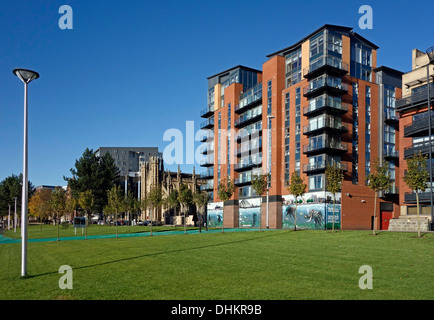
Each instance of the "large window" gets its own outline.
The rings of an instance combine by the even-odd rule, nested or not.
[[[301,73],[301,62],[302,57],[301,52],[301,48],[292,52],[286,56],[286,87],[289,87],[301,81],[302,78]]]
[[[372,49],[368,48],[357,42],[353,42],[351,45],[351,60],[350,75],[357,78],[367,81],[372,81]]]
[[[319,190],[323,189],[324,185],[324,175],[322,174],[320,175],[309,176],[309,191]]]

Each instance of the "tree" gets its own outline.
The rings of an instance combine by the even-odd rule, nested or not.
[[[119,183],[119,171],[115,164],[113,159],[109,153],[104,154],[102,157],[97,157],[92,149],[86,148],[81,157],[75,161],[75,168],[71,168],[72,178],[64,177],[74,196],[78,197],[79,193],[92,189],[95,200],[95,210],[98,212],[102,212],[106,204],[107,206],[107,192],[114,185]]]
[[[297,225],[297,208],[298,204],[297,203],[297,199],[298,197],[303,195],[306,191],[307,185],[303,183],[303,180],[298,173],[297,171],[293,172],[290,179],[290,183],[288,189],[288,190],[295,198],[295,207],[296,205],[295,214],[295,220],[294,231],[296,231]]]
[[[105,212],[112,213],[110,214],[115,214],[116,238],[118,238],[118,223],[117,219],[119,211],[123,210],[122,209],[123,196],[120,187],[121,186],[116,186],[116,185],[111,187],[111,189],[107,191],[108,204],[104,207]]]
[[[152,219],[153,219],[152,215],[152,211],[154,211],[158,210],[161,206],[163,202],[163,194],[161,186],[154,186],[156,185],[152,186],[150,191],[147,197],[149,204],[151,208],[150,225],[150,229],[151,235],[152,237]]]
[[[42,230],[42,221],[48,219],[51,213],[51,209],[50,204],[52,194],[52,190],[42,189],[34,194],[30,199],[28,205],[29,214],[35,217],[38,217],[41,223],[40,225]]]
[[[341,185],[344,178],[344,176],[342,170],[338,167],[336,163],[332,163],[334,164],[332,166],[328,165],[325,172],[326,184],[326,189],[327,191],[332,193],[333,195],[333,210],[332,229],[332,233],[334,233],[335,214],[335,210],[336,194],[337,193],[341,191]]]
[[[198,208],[197,213],[198,211],[199,221],[199,232],[201,232],[201,224],[202,218],[204,214],[205,208],[207,204],[210,199],[208,192],[204,191],[198,191],[193,194],[193,201],[196,205]],[[202,213],[199,212],[202,210]]]
[[[87,241],[87,231],[89,222],[89,218],[95,206],[95,199],[92,190],[87,190],[80,193],[78,199],[78,203],[85,213],[86,217],[86,225],[85,238]]]
[[[223,201],[223,208],[224,206],[224,202],[229,200],[232,196],[235,190],[235,186],[233,182],[231,181],[223,180],[219,183],[218,188],[218,196],[221,201]],[[223,210],[223,215],[222,232],[224,232],[224,207]]]
[[[261,203],[261,207],[260,205],[261,211],[261,218],[259,219],[260,225],[260,231],[262,231],[262,196],[268,189],[268,183],[269,175],[265,174],[261,175],[256,175],[252,177],[252,187],[255,192],[259,197],[260,195]]]
[[[7,177],[0,182],[0,216],[7,215],[8,213],[9,205],[15,203],[15,197],[17,200],[17,210],[21,210],[22,190],[22,185],[23,177],[21,173],[19,176],[13,174]],[[35,192],[35,188],[32,183],[28,180],[28,199],[32,199],[31,198]]]
[[[381,164],[378,158],[377,158],[372,161],[373,166],[370,167],[375,169],[371,171],[366,177],[367,184],[371,190],[373,190],[375,194],[374,201],[374,220],[373,235],[376,235],[376,209],[378,192],[382,191],[386,191],[390,189],[392,183],[391,180],[391,174],[389,170],[389,163],[384,160]]]
[[[186,227],[186,208],[188,208],[193,202],[193,197],[192,192],[188,187],[186,184],[181,184],[179,188],[178,199],[178,200],[181,205],[181,210],[183,211],[184,215],[184,228],[185,234],[187,234]]]
[[[66,191],[61,187],[59,186],[55,188],[56,189],[52,192],[50,204],[51,210],[54,215],[54,218],[57,225],[57,240],[60,241],[60,231],[59,233],[60,225],[60,220],[62,216],[64,216],[67,210],[67,198]]]
[[[419,154],[416,154],[411,158],[406,159],[407,167],[407,171],[404,177],[404,181],[407,185],[410,188],[416,192],[417,212],[417,223],[418,237],[420,237],[420,219],[419,196],[419,192],[423,191],[428,187],[427,181],[429,178],[429,173],[427,170],[427,156],[422,155],[421,151],[419,151]]]
[[[174,189],[169,194],[166,200],[166,203],[169,208],[175,210],[175,216],[177,216],[177,212],[180,207],[180,203],[178,199],[179,195],[179,194],[178,190]]]

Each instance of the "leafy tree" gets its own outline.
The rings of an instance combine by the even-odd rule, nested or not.
[[[95,207],[95,199],[92,190],[87,190],[80,193],[78,199],[78,203],[85,213],[86,217],[86,225],[85,238],[87,241],[87,231],[89,222],[89,218],[91,214]]]
[[[86,148],[82,155],[75,163],[75,168],[71,168],[72,178],[64,177],[76,198],[81,192],[89,190],[93,191],[95,202],[95,210],[98,212],[102,212],[105,205],[107,205],[107,192],[111,187],[119,182],[119,171],[113,159],[109,153],[104,154],[102,157],[97,157],[92,149]]]
[[[261,211],[261,217],[259,221],[260,225],[260,231],[262,231],[262,195],[267,191],[268,187],[268,181],[269,175],[265,174],[261,175],[256,175],[252,177],[252,187],[255,192],[259,197],[260,195],[261,203],[261,207],[260,205]]]
[[[151,235],[152,237],[152,221],[153,217],[152,216],[152,211],[154,211],[158,210],[161,206],[163,202],[163,195],[162,188],[159,186],[152,186],[147,198],[151,207],[150,227]]]
[[[42,189],[34,194],[30,199],[28,205],[29,214],[35,217],[38,217],[41,223],[40,225],[42,230],[42,221],[48,219],[51,213],[51,208],[50,203],[52,194],[52,190]]]
[[[372,170],[366,177],[367,184],[371,190],[373,190],[375,194],[374,201],[374,220],[373,235],[376,235],[376,209],[378,192],[382,191],[386,191],[390,189],[392,183],[391,180],[391,174],[389,170],[389,163],[383,159],[382,165],[377,157],[372,161],[373,166],[370,166],[375,170]]]
[[[178,195],[178,200],[181,205],[181,210],[183,211],[184,215],[184,228],[185,234],[187,234],[186,227],[186,208],[190,208],[189,207],[193,202],[193,196],[192,192],[188,187],[186,184],[181,184],[179,188]]]
[[[342,170],[338,167],[336,163],[332,163],[334,164],[332,166],[328,165],[325,172],[326,184],[326,189],[327,191],[332,193],[333,195],[333,210],[332,229],[332,233],[334,232],[335,216],[335,211],[336,193],[340,192],[341,190],[342,180],[343,182],[344,176]]]
[[[21,210],[22,190],[22,183],[23,177],[21,173],[19,176],[13,174],[7,177],[0,182],[0,216],[8,215],[9,204],[15,203],[15,198],[17,198],[17,210]],[[28,199],[30,200],[35,192],[35,188],[32,183],[28,180]]]
[[[51,195],[50,205],[52,213],[54,214],[54,218],[57,225],[57,240],[60,241],[59,229],[60,227],[60,220],[62,216],[64,216],[67,211],[67,197],[66,192],[62,187],[58,186],[54,190]]]
[[[298,173],[296,171],[292,173],[290,183],[288,189],[288,190],[295,198],[295,204],[296,208],[295,213],[295,222],[294,231],[296,231],[297,225],[297,208],[298,204],[297,202],[297,198],[303,195],[306,191],[307,186],[308,185],[304,184],[303,180]]]
[[[205,208],[207,204],[210,199],[208,192],[204,191],[198,191],[193,194],[193,201],[196,205],[198,208],[197,213],[198,211],[199,221],[199,232],[201,232],[201,224],[202,218],[204,214]],[[201,210],[201,214],[200,212]]]
[[[110,214],[115,214],[116,238],[118,238],[118,214],[122,209],[122,204],[124,200],[124,198],[122,194],[120,186],[119,186],[114,185],[111,189],[107,191],[108,204],[104,207],[105,212],[112,213]]]
[[[235,186],[233,182],[232,181],[228,181],[224,179],[219,183],[218,188],[218,196],[221,201],[223,201],[223,205],[224,207],[224,202],[229,200],[232,196],[235,190]],[[223,211],[223,215],[222,232],[224,232],[224,208]]]
[[[407,171],[404,177],[404,181],[407,185],[410,188],[416,192],[417,210],[417,219],[418,237],[420,237],[420,217],[419,196],[419,192],[424,191],[428,186],[427,181],[429,178],[429,173],[427,170],[427,156],[422,155],[421,151],[419,151],[419,154],[416,154],[411,158],[406,159],[407,167]]]

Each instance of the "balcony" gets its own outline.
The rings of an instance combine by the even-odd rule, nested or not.
[[[307,68],[303,70],[303,76],[308,79],[312,79],[324,73],[325,73],[337,76],[342,76],[348,73],[349,68],[347,64],[343,62],[339,59],[335,57],[330,56],[326,56],[312,64]]]
[[[207,131],[204,135],[200,137],[200,142],[210,142],[214,140],[214,135],[212,130],[208,130],[207,128],[206,132]]]
[[[251,184],[252,180],[252,177],[250,176],[245,176],[238,178],[234,179],[234,184],[239,187],[241,186],[245,186],[246,185]]]
[[[421,143],[404,149],[404,159],[410,158],[414,155],[419,153],[419,151],[422,152],[423,155],[425,155],[429,154],[430,149],[429,142],[424,142],[426,143]],[[434,142],[432,142],[431,152],[433,152],[434,150]]]
[[[388,161],[397,161],[399,158],[399,153],[398,151],[386,149],[385,151],[384,149],[384,159]]]
[[[239,128],[258,121],[262,120],[262,109],[260,109],[256,112],[250,112],[248,111],[240,116],[239,118],[235,119],[234,124],[236,128]]]
[[[262,136],[262,129],[247,129],[243,128],[238,131],[236,137],[236,141],[239,142],[252,140]]]
[[[396,100],[395,106],[397,111],[402,112],[417,108],[427,107],[428,93],[426,88],[425,90],[421,90],[421,92],[402,99]],[[431,92],[430,90],[431,103],[434,99],[434,84],[431,84]]]
[[[309,163],[303,165],[303,172],[309,174],[324,172],[325,172],[326,169],[328,165],[332,165],[327,161],[321,161],[319,162]],[[348,171],[348,164],[346,163],[338,162],[340,163],[336,163],[338,168],[339,168],[343,171]]]
[[[214,177],[214,171],[213,169],[209,169],[204,172],[200,174],[200,178],[205,179],[209,179]]]
[[[205,155],[209,155],[214,153],[214,148],[209,146],[207,146],[201,150],[200,153]]]
[[[234,170],[238,172],[245,171],[254,168],[261,167],[262,165],[262,152],[258,154],[253,156],[249,156],[247,160],[244,158],[241,159],[240,163],[234,164]]]
[[[200,166],[205,167],[210,167],[214,165],[214,158],[212,157],[208,157],[205,159],[200,161]]]
[[[200,128],[203,129],[209,129],[213,127],[214,125],[214,118],[209,118],[209,119],[201,123]]]
[[[201,117],[204,118],[208,118],[214,114],[214,105],[210,106],[208,106],[208,107],[202,110],[201,111]]]
[[[348,93],[348,85],[344,83],[333,83],[331,79],[326,77],[325,79],[320,80],[316,87],[312,87],[312,85],[307,85],[309,86],[304,87],[303,92],[304,96],[308,98],[311,98],[322,94],[325,93],[338,96]]]
[[[404,137],[413,137],[424,136],[428,135],[429,127],[428,123],[429,121],[428,116],[419,119],[412,122],[411,124],[404,126]],[[434,129],[434,115],[431,115],[431,128]]]
[[[344,153],[348,151],[348,147],[347,143],[328,141],[319,143],[306,145],[303,146],[303,153],[309,155],[311,155],[321,153],[336,153],[334,152]]]
[[[404,202],[407,203],[412,203],[416,204],[416,193],[410,193],[406,192],[404,196]],[[419,203],[430,203],[430,192],[421,192],[423,193],[419,193]]]
[[[393,110],[386,110],[384,116],[384,122],[388,125],[395,126],[399,124],[399,117],[397,113]]]
[[[262,82],[261,82],[256,85],[243,94],[240,98],[240,100],[239,104],[235,106],[234,111],[235,113],[240,114],[262,103]]]
[[[207,184],[200,186],[201,191],[212,191],[214,190],[214,186],[213,179],[212,181],[211,179],[212,183],[208,182]]]
[[[311,116],[323,113],[324,112],[329,112],[338,114],[342,114],[348,112],[348,104],[346,103],[334,103],[330,101],[331,102],[327,102],[317,105],[319,104],[313,104],[303,108],[303,115],[306,116]]]
[[[251,154],[255,154],[262,151],[262,138],[259,138],[259,141],[252,140],[254,141],[242,143],[241,147],[239,147],[236,149],[236,153],[237,157],[238,157]]]
[[[348,124],[335,121],[334,121],[328,118],[329,119],[326,119],[320,123],[309,124],[309,125],[303,127],[303,134],[306,135],[313,135],[317,134],[321,132],[348,132]]]

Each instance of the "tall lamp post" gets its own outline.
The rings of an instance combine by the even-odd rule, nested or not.
[[[267,114],[268,124],[268,146],[267,171],[267,197],[266,218],[266,228],[269,229],[269,190],[271,186],[271,147],[272,139],[271,124],[271,120],[275,118],[276,117],[270,114],[268,116]]]
[[[24,84],[24,135],[23,158],[23,171],[22,194],[21,216],[22,222],[21,226],[22,226],[21,232],[22,242],[22,256],[21,273],[21,277],[27,277],[27,241],[28,207],[28,157],[27,153],[28,149],[28,126],[27,122],[28,114],[28,84],[35,79],[39,78],[39,74],[37,72],[25,69],[14,69],[13,74],[17,76]]]
[[[434,46],[427,49],[426,52],[429,60],[427,66],[427,103],[428,113],[429,145],[429,165],[430,187],[430,198],[431,220],[431,230],[433,225],[434,221],[433,200],[432,183],[433,183],[432,174],[432,151],[431,128],[431,105],[430,82],[430,67],[434,62]]]

